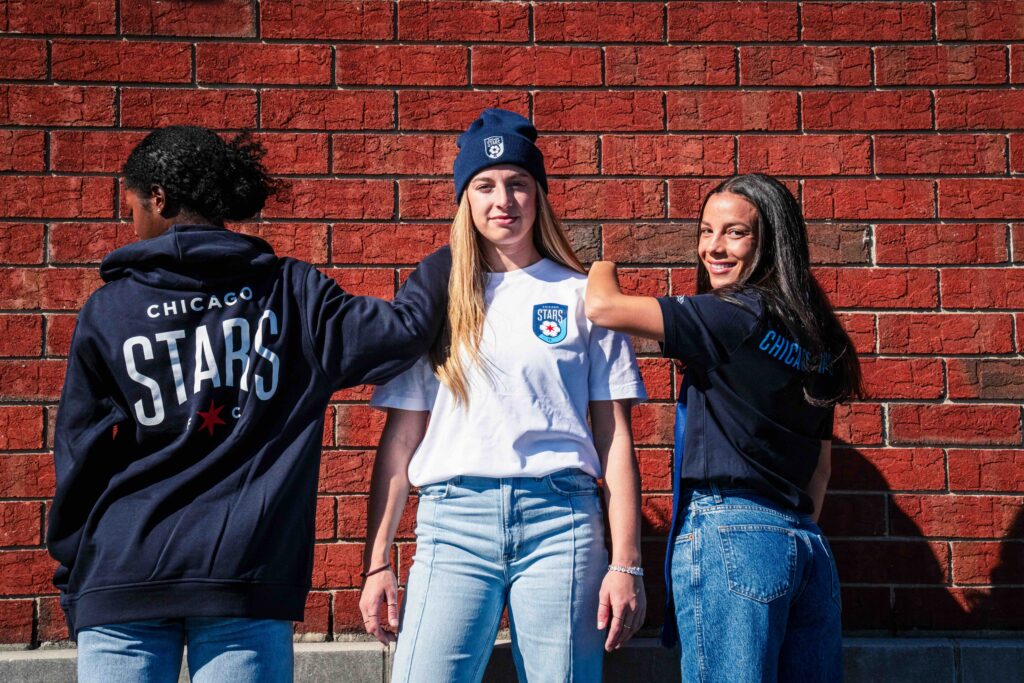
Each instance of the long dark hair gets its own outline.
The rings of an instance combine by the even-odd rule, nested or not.
[[[734,296],[740,290],[753,290],[759,293],[770,316],[785,326],[810,355],[808,380],[805,384],[805,398],[813,405],[826,406],[859,395],[861,391],[861,376],[858,358],[851,340],[839,322],[826,295],[811,273],[806,226],[797,201],[786,186],[770,176],[762,174],[744,174],[727,179],[711,190],[702,203],[700,214],[702,219],[707,201],[715,194],[732,193],[746,198],[757,210],[756,245],[751,266],[742,273],[736,283],[716,289],[712,288],[709,275],[701,260],[697,260],[697,292],[713,294],[742,305]],[[819,374],[828,374],[834,379],[824,397],[818,389],[809,390],[808,384]]]
[[[219,224],[225,220],[245,220],[260,211],[269,195],[274,193],[276,186],[261,162],[266,150],[245,133],[226,141],[209,129],[193,126],[168,126],[151,131],[133,150],[122,168],[126,186],[147,200],[151,195],[151,186],[157,185],[163,188],[169,200],[192,213]]]

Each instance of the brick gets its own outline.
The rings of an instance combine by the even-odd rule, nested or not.
[[[841,587],[842,617],[842,626],[844,630],[862,629],[860,630],[877,629],[891,622],[891,588],[876,586],[854,586],[846,585]]]
[[[524,92],[500,91],[469,91],[403,90],[398,92],[398,128],[406,130],[464,131],[472,121],[477,118],[483,109],[490,107],[509,109],[525,116],[529,116],[529,95]]]
[[[535,41],[544,42],[661,42],[664,32],[663,3],[641,2],[590,1],[586,2],[547,2],[534,6],[534,27]]]
[[[46,330],[44,352],[46,356],[67,356],[69,352],[71,339],[75,326],[76,316],[71,314],[47,314],[46,319]]]
[[[239,90],[123,89],[121,95],[120,109],[122,127],[152,128],[170,125],[196,125],[220,129],[224,128],[243,129],[256,127],[256,93],[251,90]]]
[[[941,218],[999,219],[1024,217],[1024,196],[1020,195],[1024,187],[1024,179],[1007,179],[959,179],[938,181],[938,192],[939,214]]]
[[[822,509],[819,524],[829,538],[848,536],[883,536],[886,532],[886,496],[878,494],[862,494],[838,493],[830,491],[825,498]]]
[[[1010,144],[1009,163],[1011,173],[1024,173],[1024,135],[1020,134],[1009,134],[1009,140]]]
[[[524,42],[529,38],[529,8],[527,3],[514,1],[498,3],[469,0],[458,1],[446,0],[403,0],[398,6],[398,40]]]
[[[735,57],[733,48],[721,46],[712,47],[694,46],[607,46],[605,52],[607,81],[608,85],[643,86],[717,85],[733,85],[736,81]]]
[[[1018,583],[1019,577],[1024,570],[1024,543],[1013,541],[1000,542],[952,542],[953,580],[955,584],[978,584],[985,585]]]
[[[807,180],[804,184],[804,211],[807,218],[841,219],[908,218],[934,218],[933,183],[926,180],[901,180]]]
[[[947,536],[969,538],[1006,538],[1009,531],[1024,499],[1018,496],[929,495],[897,494],[891,497],[894,506],[907,516],[903,519],[893,517],[893,534],[935,536]]]
[[[126,223],[56,223],[51,226],[49,234],[49,258],[52,263],[99,263],[110,251],[134,241],[136,237],[131,225]]]
[[[373,409],[366,405],[339,405],[337,422],[338,428],[337,443],[347,446],[362,447],[376,447],[380,439],[380,434],[385,422],[385,412]]]
[[[395,291],[393,270],[389,268],[331,268],[324,271],[328,276],[332,278],[346,291],[355,295],[366,296],[372,296],[388,300],[393,298]],[[376,446],[378,439],[374,437],[373,444],[350,443],[346,441],[342,430],[343,418],[342,412],[346,406],[336,406],[338,428],[336,432],[336,438],[338,446],[367,445]],[[346,407],[352,409],[359,409],[363,415],[363,408],[377,412],[364,405]]]
[[[538,139],[537,144],[544,156],[546,170],[549,175],[598,174],[597,136],[580,135],[554,135],[548,134]]]
[[[362,544],[352,543],[315,544],[313,554],[313,560],[312,585],[314,589],[358,587],[362,582],[359,575],[362,570]]]
[[[459,46],[410,45],[341,45],[336,48],[336,76],[338,84],[439,86],[466,85],[468,64],[467,48]]]
[[[1005,47],[992,45],[977,46],[971,45],[928,45],[924,46],[891,46],[874,48],[876,69],[876,84],[881,85],[946,85],[969,84],[995,84],[1007,82],[1007,63]]]
[[[814,275],[834,306],[844,308],[851,307],[862,308],[932,308],[938,304],[938,288],[935,272],[927,269],[899,268],[825,268],[814,268]]]
[[[1024,450],[968,450],[950,449],[948,453],[949,487],[951,491],[1003,491],[1010,492],[1024,489]]]
[[[67,172],[96,172],[119,173],[132,149],[145,137],[146,132],[96,131],[53,131],[51,135],[50,169],[58,171]]]
[[[539,129],[561,131],[612,131],[661,130],[663,126],[663,115],[662,94],[657,92],[588,91],[554,92],[542,91],[534,95],[534,122]]]
[[[1016,344],[1018,352],[1024,350],[1024,314],[1017,314],[1015,317],[1015,323],[1017,331]]]
[[[659,268],[623,268],[619,270],[620,284],[624,293],[639,296],[663,296],[667,291],[666,270]]]
[[[0,314],[0,356],[7,357],[30,356],[39,356],[41,352],[42,326],[42,317],[34,314]]]
[[[319,642],[326,639],[330,632],[331,593],[327,592],[310,592],[307,597],[303,614],[304,618],[302,622],[294,622],[294,634],[301,634],[302,642]]]
[[[0,406],[0,449],[7,450],[19,450],[38,449],[42,447],[42,409],[36,406]],[[0,472],[7,473],[8,469],[0,468]]]
[[[833,451],[832,464],[832,476],[829,482],[829,490],[874,491],[923,490],[944,490],[946,486],[945,461],[942,449],[934,448],[860,448],[856,449],[838,448]]]
[[[454,201],[454,188],[451,181],[431,180],[399,180],[398,184],[399,198],[399,215],[402,220],[411,219],[415,220],[438,219],[451,220],[455,213],[456,205]]]
[[[86,177],[26,176],[7,176],[0,188],[0,216],[43,218],[60,218],[101,217],[112,216],[114,182],[109,178]]]
[[[39,610],[38,631],[38,640],[45,642],[67,641],[69,637],[66,620],[57,597],[43,598],[38,599]]]
[[[255,35],[253,3],[248,0],[219,0],[215,2],[190,2],[179,0],[142,0],[121,4],[121,32],[127,35],[215,36],[222,37],[251,37]]]
[[[1010,90],[941,90],[936,92],[935,110],[936,116],[936,126],[939,130],[948,129],[994,130],[1011,129],[1024,127],[1024,91]]]
[[[1018,607],[1024,599],[1024,590],[1017,588],[942,587],[926,588],[900,587],[893,590],[893,612],[890,627],[895,630],[918,629],[963,630],[1016,629],[1024,628],[1024,620]]]
[[[905,136],[875,136],[875,171],[880,174],[907,174],[922,175],[983,173],[992,174],[1004,174],[1006,165],[1005,137],[992,135],[909,135]]]
[[[986,41],[1019,40],[1024,39],[1024,7],[1013,0],[960,0],[948,1],[940,0],[936,5],[936,14],[937,36],[939,40],[979,40]]]
[[[554,47],[540,46],[523,47],[511,46],[479,45],[472,48],[472,81],[474,85],[495,85],[532,87],[543,86],[597,86],[602,84],[602,52],[600,48],[561,46]],[[463,80],[451,84],[464,83],[465,59],[461,65]]]
[[[0,502],[0,546],[23,546],[40,545],[42,541],[42,505],[38,502],[13,502]]]
[[[801,15],[802,30],[801,38],[808,41],[853,41],[862,42],[903,41],[926,41],[932,39],[932,20],[931,3],[921,2],[894,2],[887,0],[883,2],[810,2],[803,5]]]
[[[672,373],[672,361],[660,358],[640,358],[638,362],[649,400],[671,400],[673,388]]]
[[[51,582],[57,563],[50,558],[45,550],[17,550],[0,552],[0,576],[4,577],[0,583],[0,596],[52,594],[56,591]]]
[[[1024,45],[1010,45],[1010,82],[1016,84],[1024,82]]]
[[[671,445],[673,441],[673,431],[675,412],[674,404],[654,403],[645,403],[634,406],[632,410],[632,421],[634,441],[639,446]]]
[[[993,445],[1015,445],[1021,442],[1021,421],[1019,406],[901,404],[889,406],[889,435],[892,443],[907,443],[965,445],[974,444]]]
[[[291,179],[283,182],[281,190],[269,199],[262,213],[263,217],[300,218],[379,218],[391,218],[393,211],[393,186],[391,182],[374,180],[322,179]]]
[[[260,29],[262,38],[289,39],[379,40],[393,39],[394,3],[389,0],[360,0],[342,3],[331,0],[262,0],[260,4]]]
[[[458,148],[454,136],[428,135],[353,135],[333,135],[333,155],[332,172],[338,174],[404,175],[450,175]]]
[[[12,38],[0,38],[0,52],[6,55],[0,66],[0,78],[15,80],[44,80],[47,74],[46,61],[46,42],[42,40],[35,40]]]
[[[735,156],[733,137],[720,136],[639,135],[607,135],[602,137],[602,170],[604,174],[617,175],[644,175],[661,176],[684,175],[729,175],[735,171],[733,160]]]
[[[1024,224],[1014,224],[1012,227],[1013,253],[1013,263],[1024,263]]]
[[[804,177],[818,175],[863,175],[871,173],[871,140],[867,135],[779,135],[775,136],[743,136],[739,138],[738,151],[739,173],[759,172],[774,175]]]
[[[879,358],[862,358],[860,362],[864,392],[864,398],[877,400],[888,399],[936,399],[943,397],[944,389],[943,365],[941,360],[917,358],[909,359]]]
[[[671,491],[673,478],[671,469],[672,453],[669,449],[644,449],[636,450],[642,484],[642,489],[646,492]]]
[[[262,238],[270,244],[278,256],[288,256],[309,262],[319,264],[326,263],[328,259],[328,226],[324,224],[296,223],[245,223],[234,226],[237,231]]]
[[[835,409],[835,422],[833,432],[834,439],[848,444],[867,445],[882,444],[882,422],[881,407],[877,404],[854,403],[837,405]]]
[[[837,318],[849,336],[857,353],[876,353],[876,318],[873,314],[851,313],[838,313]]]
[[[33,600],[2,600],[0,604],[0,643],[24,645],[32,641],[33,621]]]
[[[58,400],[64,379],[65,362],[55,360],[0,360],[0,377],[3,381],[0,390],[0,398],[7,400]]]
[[[822,224],[812,223],[807,226],[808,243],[812,264],[867,264],[870,259],[870,248],[869,227],[861,224],[836,224],[832,223]]]
[[[664,185],[661,181],[647,180],[567,180],[549,180],[550,199],[556,215],[564,219],[659,218],[664,216],[665,197]]]
[[[585,265],[600,259],[600,226],[592,223],[575,223],[562,226],[567,235],[572,248],[581,262]]]
[[[970,314],[881,314],[878,319],[879,335],[879,349],[882,353],[917,354],[980,354],[1011,353],[1013,349],[1013,319],[1008,315]]]
[[[335,499],[332,497],[325,497],[321,496],[317,498],[315,514],[315,541],[331,540],[335,538]]]
[[[942,270],[942,299],[944,307],[953,308],[1024,308],[1024,269],[1008,269],[994,268],[976,269],[965,268]]]
[[[42,171],[44,167],[45,140],[43,132],[27,130],[0,130],[0,171]]]
[[[950,573],[950,553],[948,543],[886,539],[878,540],[835,541],[830,544],[834,552],[837,567],[839,571],[840,581],[853,583],[910,584],[925,584],[946,583]]]
[[[201,43],[196,46],[196,78],[198,83],[326,85],[331,82],[331,48],[326,45],[307,45],[208,43]]]
[[[320,493],[353,493],[368,494],[370,490],[370,481],[375,455],[374,451],[335,451],[329,450],[323,452],[320,465],[319,488]]]
[[[797,2],[754,2],[718,4],[702,2],[669,2],[668,7],[668,40],[673,41],[726,42],[768,42],[797,40]]]
[[[394,126],[393,93],[376,91],[265,90],[261,96],[261,125],[265,128],[356,129],[377,129],[390,128]]]
[[[334,261],[341,263],[355,262],[373,264],[397,263],[416,264],[431,252],[448,242],[448,226],[436,224],[376,224],[358,223],[354,224],[336,224],[332,227],[331,240],[331,251]]]
[[[950,399],[974,399],[1024,401],[1024,359],[990,359],[952,359],[948,361],[948,373],[949,395]],[[989,349],[985,353],[993,353]]]
[[[1005,224],[969,224],[895,225],[888,224],[874,226],[875,255],[878,264],[908,264],[913,265],[946,264],[999,263],[1006,262],[1008,255]]]
[[[116,0],[63,0],[58,3],[41,3],[30,0],[6,0],[3,7],[6,15],[5,30],[15,33],[36,34],[114,34],[116,29],[115,8]]]
[[[721,181],[720,179],[706,178],[698,179],[670,179],[668,183],[669,211],[669,217],[679,219],[696,219],[705,198]]]
[[[114,89],[109,87],[5,85],[0,85],[0,124],[47,126],[107,126],[114,124]]]
[[[804,130],[880,130],[932,129],[932,105],[931,94],[926,91],[828,92],[804,92],[802,104]]]
[[[603,258],[622,263],[664,263],[695,262],[697,237],[695,225],[685,223],[665,223],[642,224],[608,224],[603,227]]]
[[[814,46],[757,46],[759,47],[740,47],[740,83],[744,85],[785,86],[861,86],[871,84],[871,51],[866,47]]]
[[[0,454],[0,492],[5,498],[52,497],[55,489],[55,478],[52,455],[46,454]],[[7,446],[13,449],[16,445],[30,443],[28,435],[24,439]],[[33,444],[40,436],[36,434],[32,439]]]
[[[262,161],[264,165],[271,174],[327,174],[329,169],[328,154],[328,136],[324,134],[279,133],[254,134],[253,139],[263,145],[267,152]]]
[[[190,44],[175,42],[145,42],[66,40],[53,41],[51,51],[52,77],[59,80],[137,82],[186,83],[191,81],[192,58]]]
[[[668,130],[710,130],[733,131],[774,130],[791,131],[797,129],[797,92],[747,91],[707,91],[679,91],[669,92],[666,101]]]
[[[641,505],[641,533],[646,536],[655,535],[667,535],[670,529],[672,508],[672,496],[653,494],[643,494]]]

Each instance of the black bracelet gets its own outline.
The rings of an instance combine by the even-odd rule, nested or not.
[[[390,569],[390,561],[382,566],[371,570],[365,571],[360,573],[360,576],[365,579],[370,576]]]

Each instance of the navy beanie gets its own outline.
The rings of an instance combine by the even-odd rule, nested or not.
[[[467,184],[477,173],[489,167],[502,164],[512,164],[526,169],[546,192],[547,184],[543,155],[534,143],[537,138],[537,131],[527,118],[513,112],[496,108],[487,108],[458,139],[459,152],[454,163],[455,199],[458,203]]]

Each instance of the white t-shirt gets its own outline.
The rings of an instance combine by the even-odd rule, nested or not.
[[[458,404],[455,397],[434,375],[426,358],[421,358],[414,367],[374,391],[371,406],[432,412],[425,436],[411,459],[408,473],[411,484],[421,486],[462,475],[496,477],[542,477],[562,469],[578,468],[598,478],[602,470],[587,419],[589,401],[647,398],[628,336],[593,325],[584,315],[585,276],[545,258],[521,270],[487,275],[485,297],[486,317],[480,346],[481,364],[468,364],[469,406]]]

